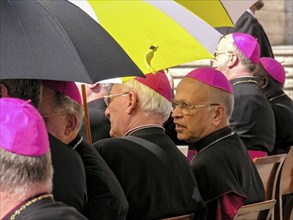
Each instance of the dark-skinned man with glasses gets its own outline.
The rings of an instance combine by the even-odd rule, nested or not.
[[[194,70],[187,74],[180,82],[177,87],[175,97],[173,101],[173,111],[172,115],[176,128],[178,140],[179,139],[193,144],[197,152],[191,161],[193,172],[198,182],[199,189],[207,207],[208,212],[207,219],[212,220],[219,219],[233,219],[238,210],[242,205],[252,203],[259,202],[264,200],[264,189],[259,175],[249,155],[246,147],[239,137],[229,125],[229,119],[233,110],[233,105],[234,101],[232,88],[229,82],[221,72],[210,67],[205,67]]]

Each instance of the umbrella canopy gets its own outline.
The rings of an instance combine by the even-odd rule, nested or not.
[[[251,6],[257,1],[255,0],[200,0],[174,0],[183,6],[200,17],[208,23],[215,28],[226,26],[229,27],[233,27],[236,23],[240,16]]]
[[[143,1],[139,0],[123,1],[100,1],[90,0],[87,1],[69,0],[84,10],[99,22],[113,37],[118,42],[144,73],[152,72],[185,63],[201,59],[208,59],[213,57],[213,53],[219,40],[222,35],[200,18],[179,4],[173,1]]]
[[[62,0],[55,1],[47,0],[32,0],[28,1],[10,0],[0,0],[1,29],[0,34],[0,79],[13,79],[18,78],[72,81],[92,83],[105,79],[116,77],[129,76],[145,76],[121,47],[100,25],[82,10],[70,2]]]

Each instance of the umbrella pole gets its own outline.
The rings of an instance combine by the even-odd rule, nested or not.
[[[84,109],[84,117],[86,132],[87,142],[90,144],[92,144],[91,133],[90,128],[90,124],[88,110],[87,100],[86,96],[85,85],[83,84],[81,85],[82,93],[82,97]]]

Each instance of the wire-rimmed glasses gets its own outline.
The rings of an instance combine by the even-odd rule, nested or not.
[[[231,51],[227,51],[215,50],[214,55],[214,59],[213,57],[214,61],[218,55],[223,54],[230,54],[235,52]]]
[[[104,96],[104,100],[107,106],[108,107],[115,97],[123,96],[129,94],[129,92],[123,92],[125,93],[115,94]]]
[[[219,104],[215,103],[207,104],[195,105],[191,105],[181,101],[176,100],[172,100],[172,105],[173,111],[176,107],[180,107],[179,108],[182,113],[182,114],[186,115],[190,114],[190,112],[192,109],[204,107],[211,106],[219,106]]]

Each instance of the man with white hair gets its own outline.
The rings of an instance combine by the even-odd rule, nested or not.
[[[63,203],[54,201],[52,190],[52,183],[53,171],[50,152],[48,134],[45,126],[40,114],[29,102],[14,98],[0,98],[0,168],[0,219],[8,220],[13,219],[24,219],[22,220],[37,219],[49,220],[56,219],[64,219],[79,220],[86,219],[73,208],[64,205]]]
[[[163,122],[167,120],[172,110],[171,104],[172,94],[170,85],[164,71],[160,71],[155,74],[151,73],[146,75],[146,78],[137,77],[120,84],[114,84],[110,96],[105,96],[105,100],[107,107],[105,114],[109,118],[111,125],[110,135],[114,138],[104,139],[93,144],[100,153],[114,173],[119,181],[124,191],[129,204],[129,210],[126,219],[140,220],[147,219],[158,219],[192,213],[195,213],[197,219],[204,219],[205,211],[204,205],[189,163],[187,159],[180,151],[172,140],[164,133]]]

